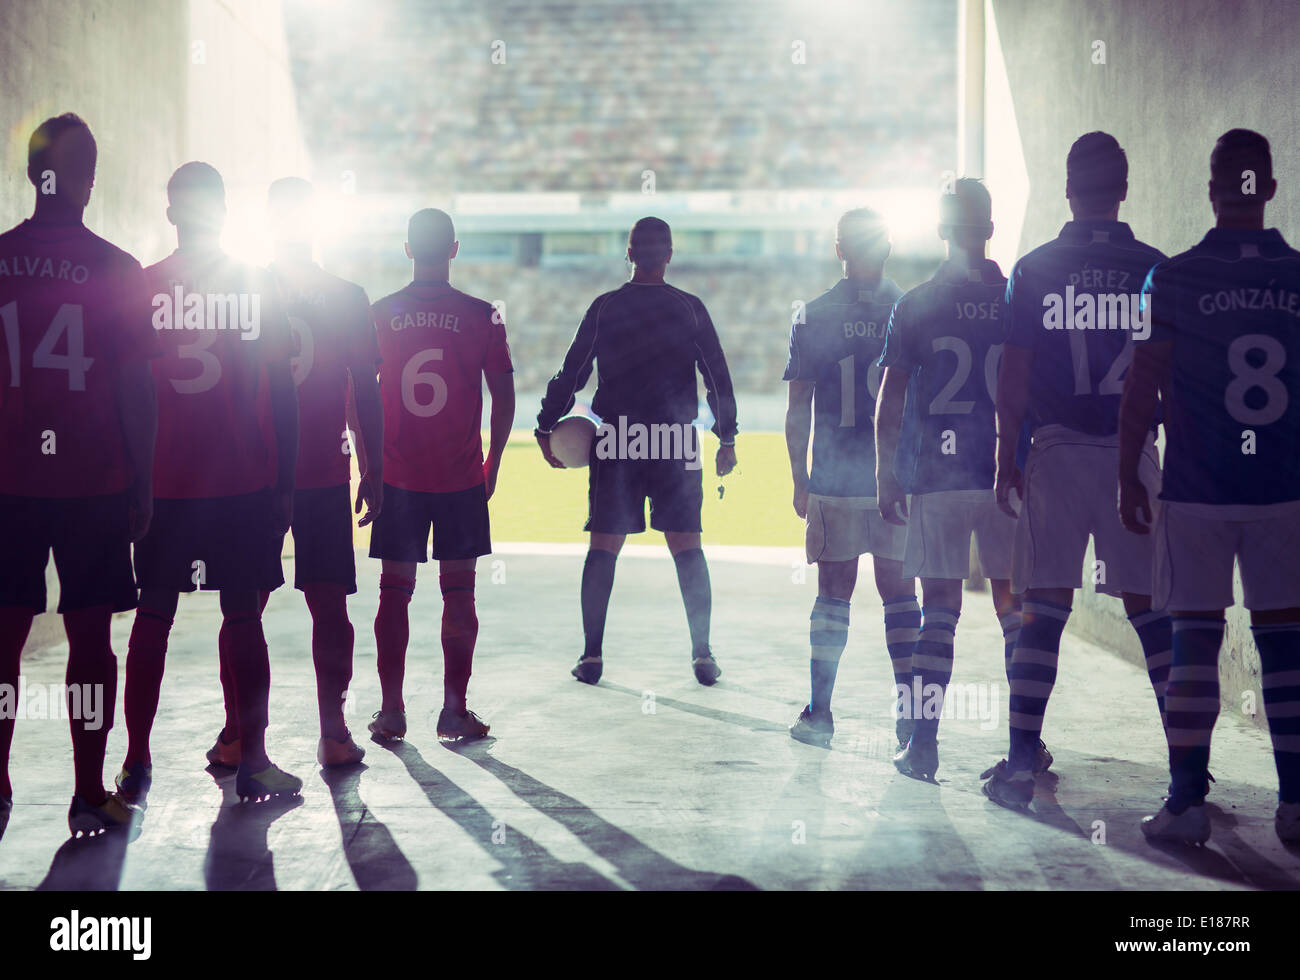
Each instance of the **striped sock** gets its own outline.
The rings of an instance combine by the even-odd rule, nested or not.
[[[955,628],[960,614],[959,610],[935,606],[923,607],[923,624],[911,658],[914,703],[919,693],[920,704],[913,703],[912,708],[915,725],[913,737],[921,741],[933,742],[936,738],[942,711],[944,695],[952,674]]]
[[[1261,680],[1264,702],[1279,780],[1279,801],[1283,803],[1300,803],[1300,623],[1291,623],[1252,627],[1261,662]]]
[[[810,665],[811,687],[810,710],[816,714],[828,713],[839,662],[847,642],[849,624],[850,602],[842,599],[819,595],[814,604],[810,619],[810,638],[811,652]]]
[[[1128,617],[1139,638],[1142,648],[1149,678],[1156,697],[1162,724],[1166,724],[1165,692],[1172,660],[1172,627],[1169,615],[1163,611],[1148,610]]]
[[[1022,625],[1022,613],[1017,609],[1016,611],[1000,616],[999,621],[1004,637],[1004,664],[1005,672],[1009,685],[1011,678],[1011,665],[1014,652]]]
[[[1165,696],[1171,780],[1168,809],[1175,814],[1183,812],[1188,806],[1201,803],[1208,792],[1207,774],[1212,731],[1220,709],[1218,658],[1226,620],[1172,617],[1173,656]]]
[[[1046,707],[1056,679],[1061,636],[1072,607],[1041,600],[1024,600],[1022,607],[1023,622],[1012,661],[1010,682],[1009,715],[1010,743],[1008,755],[1008,768],[1013,771],[1032,770]]]
[[[918,639],[921,625],[921,609],[914,594],[885,601],[883,605],[886,644],[891,661],[896,693],[896,718],[906,709],[905,702],[911,695],[911,660],[913,649]]]

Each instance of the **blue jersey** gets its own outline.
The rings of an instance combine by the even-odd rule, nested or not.
[[[1152,317],[1151,342],[1172,342],[1172,371],[1168,405],[1162,500],[1218,505],[1264,505],[1300,500],[1300,253],[1289,247],[1277,230],[1212,230],[1195,247],[1152,268],[1143,292]]]
[[[1061,425],[1081,433],[1110,437],[1118,432],[1118,412],[1124,377],[1132,358],[1132,337],[1145,334],[1141,309],[1141,287],[1150,268],[1166,257],[1159,251],[1136,240],[1126,222],[1093,220],[1066,222],[1059,236],[1021,258],[1013,267],[1007,289],[1008,321],[1007,344],[1033,351],[1028,415],[1031,431],[1045,425]]]
[[[882,372],[877,363],[883,348],[890,310],[902,291],[887,277],[871,288],[845,278],[805,306],[802,315],[796,314],[790,333],[789,358],[782,380],[814,382],[814,428],[812,448],[813,461],[808,490],[816,495],[844,497],[875,497],[874,409]]]
[[[911,471],[903,481],[915,494],[954,490],[985,490],[994,487],[996,435],[995,407],[997,376],[1005,329],[1004,299],[1007,281],[996,263],[987,260],[969,274],[951,263],[944,263],[932,279],[908,292],[895,306],[889,322],[881,367],[896,367],[911,374],[908,397],[916,417],[917,435],[910,457]]]

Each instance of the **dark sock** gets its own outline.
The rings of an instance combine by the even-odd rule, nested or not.
[[[711,587],[707,563],[702,549],[695,548],[680,552],[673,556],[688,623],[693,655],[699,657],[708,656],[711,612]]]
[[[225,618],[222,628],[228,631],[230,664],[236,690],[242,758],[255,764],[265,753],[265,732],[268,722],[270,676],[268,651],[260,616],[248,614],[241,614]]]
[[[103,769],[107,738],[113,724],[116,699],[118,665],[110,644],[111,605],[103,605],[64,613],[64,624],[69,643],[69,657],[65,676],[74,762],[75,793],[94,806],[104,801]]]
[[[124,765],[150,761],[149,740],[159,701],[168,640],[173,621],[166,613],[143,606],[138,607],[128,643],[124,698],[124,714],[128,735],[128,745]]]
[[[471,674],[478,627],[475,605],[475,571],[469,570],[444,573],[440,574],[440,586],[444,602],[441,629],[441,636],[444,660],[444,707],[462,715],[466,710],[467,687]]]
[[[1011,680],[1011,664],[1015,648],[1022,625],[1022,615],[1020,609],[999,616],[999,621],[1004,637],[1004,666],[1005,674],[1009,685]]]
[[[1022,605],[1022,624],[1012,662],[1008,711],[1010,743],[1007,761],[1011,771],[1031,770],[1040,738],[1046,706],[1056,679],[1061,636],[1071,611],[1070,607],[1042,600],[1025,599]]]
[[[932,742],[936,739],[943,706],[943,701],[952,671],[955,628],[960,615],[960,610],[934,606],[923,607],[923,625],[911,657],[913,684],[912,716],[915,720],[913,736],[919,743]],[[919,680],[919,704],[917,700],[918,685]]]
[[[818,595],[810,619],[810,637],[811,655],[810,659],[811,693],[809,708],[815,715],[829,712],[838,666],[847,642],[851,604],[848,600]]]
[[[1171,776],[1170,795],[1166,806],[1175,814],[1183,812],[1188,806],[1202,803],[1208,792],[1208,766],[1212,733],[1220,708],[1220,688],[1218,676],[1218,658],[1225,627],[1225,620],[1174,617],[1172,621],[1172,639],[1173,657],[1165,690],[1166,726]]]
[[[354,630],[348,616],[346,587],[336,583],[315,582],[306,584],[303,591],[312,620],[312,654],[316,677],[318,708],[321,735],[341,740],[347,730],[344,714],[344,701],[353,673]]]
[[[27,607],[6,606],[0,608],[0,685],[6,685],[6,689],[16,692],[19,682],[21,652],[29,634],[35,611]],[[3,712],[0,716],[0,796],[12,797],[12,789],[8,769],[8,763],[16,719]]]
[[[883,606],[886,643],[895,685],[896,701],[896,717],[909,717],[911,692],[911,656],[920,632],[922,613],[915,594],[884,601]]]
[[[613,585],[617,556],[610,552],[599,549],[588,550],[584,564],[581,587],[581,608],[585,641],[584,658],[601,658],[606,616]]]
[[[1140,640],[1149,677],[1156,699],[1163,727],[1166,721],[1165,693],[1172,656],[1172,628],[1170,616],[1162,611],[1148,610],[1128,617]]]
[[[405,710],[402,694],[406,652],[409,640],[408,608],[416,581],[391,574],[380,574],[380,598],[374,626],[377,648],[377,666],[381,687],[381,707],[385,710]]]
[[[1300,622],[1252,627],[1261,662],[1261,681],[1264,703],[1279,779],[1279,801],[1285,803],[1300,803]]]

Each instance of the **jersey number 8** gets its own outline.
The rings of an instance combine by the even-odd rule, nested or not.
[[[1285,414],[1289,403],[1289,395],[1286,387],[1278,376],[1286,362],[1286,350],[1281,342],[1269,335],[1252,334],[1239,336],[1229,345],[1227,355],[1228,365],[1233,376],[1225,391],[1225,408],[1235,421],[1248,425],[1267,425],[1277,421]],[[1257,408],[1248,407],[1245,400],[1246,393],[1253,389],[1262,390],[1266,396],[1264,404]],[[1264,362],[1257,366],[1250,364],[1245,356],[1251,350],[1264,352]]]

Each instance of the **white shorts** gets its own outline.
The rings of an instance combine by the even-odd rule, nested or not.
[[[993,490],[945,491],[913,495],[910,501],[903,576],[945,579],[965,579],[971,576],[971,538],[974,534],[981,569],[986,578],[1007,579],[1011,576],[1013,541],[1017,522],[999,510]]]
[[[1123,527],[1118,516],[1118,438],[1089,436],[1060,426],[1045,426],[1036,431],[1024,471],[1024,497],[1014,539],[1012,590],[1018,594],[1032,588],[1076,589],[1083,585],[1083,567],[1090,535],[1094,541],[1094,567],[1088,572],[1097,592],[1110,595],[1153,593],[1153,543],[1151,535],[1134,534]],[[1154,513],[1159,513],[1160,470],[1153,438],[1149,438],[1139,463],[1139,477],[1146,488]]]
[[[1155,606],[1178,611],[1212,611],[1234,606],[1233,570],[1235,558],[1241,573],[1244,606],[1251,610],[1270,610],[1300,607],[1300,502],[1254,508],[1201,505],[1163,502],[1155,527]],[[1253,512],[1257,515],[1252,519],[1237,519]]]
[[[821,561],[851,561],[866,553],[895,561],[903,558],[906,540],[906,528],[888,523],[881,517],[874,497],[829,497],[810,494],[808,499],[806,537],[806,557],[809,564]]]

